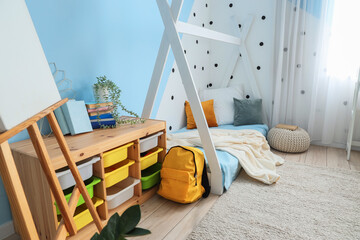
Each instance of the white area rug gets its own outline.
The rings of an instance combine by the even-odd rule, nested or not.
[[[299,163],[287,162],[282,166],[276,168],[281,177],[277,183],[269,186],[256,181],[248,177],[243,170],[239,176],[233,183],[228,191],[222,195],[200,223],[188,237],[188,239],[296,239],[360,239],[360,172],[347,170],[323,168],[305,165]]]

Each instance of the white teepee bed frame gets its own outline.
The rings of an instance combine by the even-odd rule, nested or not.
[[[177,67],[186,95],[191,106],[194,117],[210,168],[211,173],[210,183],[211,181],[211,192],[219,195],[223,193],[222,177],[222,173],[216,152],[205,117],[191,70],[187,59],[184,52],[184,48],[179,33],[213,40],[237,46],[238,51],[232,53],[227,62],[227,66],[224,75],[224,81],[216,87],[227,87],[235,69],[239,57],[241,57],[253,94],[257,98],[261,98],[261,93],[257,79],[253,71],[253,66],[246,45],[246,39],[254,21],[254,16],[248,14],[243,23],[241,31],[236,31],[231,35],[212,30],[208,28],[202,27],[179,21],[179,15],[181,11],[183,0],[172,0],[171,8],[166,0],[157,0],[157,4],[165,27],[154,69],[145,102],[142,114],[142,118],[150,118],[152,112],[154,107],[155,101],[171,46]],[[230,16],[232,22],[236,30],[238,26],[237,16]],[[265,110],[264,106],[265,119],[268,119]]]

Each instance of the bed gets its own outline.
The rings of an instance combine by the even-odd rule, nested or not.
[[[236,157],[227,152],[219,150],[216,150],[220,165],[222,173],[222,184],[224,189],[228,190],[232,182],[235,180],[241,169],[241,165]],[[217,129],[238,130],[249,129],[256,130],[266,137],[268,132],[268,126],[264,124],[257,124],[253,125],[244,125],[240,126],[228,125],[221,125],[217,127],[211,129]],[[175,132],[176,133],[180,133],[188,131],[193,131],[194,129],[189,130],[185,127]],[[197,147],[202,151],[203,151],[205,156],[204,148]],[[208,172],[210,172],[209,167],[208,168]]]

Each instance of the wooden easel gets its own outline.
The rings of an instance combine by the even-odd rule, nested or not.
[[[96,225],[99,232],[102,230],[102,223],[83,182],[77,167],[72,157],[68,146],[62,133],[54,114],[54,110],[66,103],[68,99],[63,99],[48,108],[0,135],[0,172],[9,200],[14,218],[18,221],[19,231],[22,239],[39,239],[38,235],[17,169],[14,160],[8,141],[12,137],[25,129],[27,129],[41,165],[46,177],[53,195],[56,201],[62,216],[62,219],[57,229],[56,239],[65,239],[68,233],[73,236],[77,231],[73,216],[81,193]],[[47,118],[76,183],[68,205],[59,182],[57,178],[48,153],[39,129],[37,123],[43,116]]]

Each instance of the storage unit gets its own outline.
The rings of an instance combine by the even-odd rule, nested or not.
[[[108,206],[108,209],[112,209],[115,208],[128,200],[134,196],[134,186],[141,182],[139,181],[141,180],[130,177],[128,177],[128,178],[118,183],[111,187],[106,189],[107,196],[106,198]]]
[[[93,198],[94,194],[94,185],[98,184],[100,181],[101,183],[101,179],[96,177],[93,177],[86,181],[85,182],[86,188],[90,196],[90,198]],[[65,198],[68,203],[72,194],[73,188],[69,188],[64,191]],[[77,205],[78,206],[79,206],[85,202],[81,194],[78,202]],[[59,210],[57,205],[55,201],[56,210],[58,215],[60,214],[60,210]]]
[[[150,188],[154,186],[160,182],[160,172],[162,164],[160,163],[155,163],[155,164],[146,169],[141,172],[141,177],[142,189],[145,190]]]
[[[90,178],[93,174],[93,164],[99,161],[100,157],[97,156],[90,159],[87,159],[82,161],[77,164],[78,169],[83,180],[84,181],[85,181]],[[75,180],[72,175],[70,169],[69,170],[67,166],[66,168],[59,169],[56,175],[58,177],[62,190],[66,189],[75,185]]]
[[[115,164],[128,158],[128,148],[134,145],[134,143],[130,143],[109,151],[103,154],[104,168],[106,168]]]
[[[162,152],[163,150],[163,148],[159,147],[155,148],[157,149],[151,150],[149,154],[145,156],[140,158],[141,166],[141,170],[143,170],[151,166],[157,162],[158,162],[158,153]]]
[[[75,210],[74,219],[77,230],[79,230],[93,221],[92,217],[89,210],[87,208],[85,204],[80,206]],[[105,201],[96,197],[92,199],[95,207],[96,208],[102,204]],[[60,223],[61,217],[61,215],[60,214],[58,219]]]
[[[149,150],[158,146],[158,137],[162,135],[163,133],[164,132],[160,132],[153,135],[149,136],[145,138],[140,139],[140,153],[143,153]]]
[[[91,173],[87,178],[92,176],[102,180],[98,184],[93,184],[92,179],[87,180],[93,185],[93,200],[97,202],[97,212],[102,220],[107,220],[116,212],[121,213],[134,204],[142,204],[154,195],[159,187],[153,187],[142,191],[141,182],[141,160],[147,162],[149,157],[153,159],[150,165],[162,160],[166,152],[166,125],[164,121],[148,120],[142,124],[119,126],[113,129],[101,129],[78,135],[65,137],[74,160],[78,164],[84,160],[91,159],[95,156],[100,156],[100,160],[89,165],[93,168],[87,172]],[[30,208],[40,239],[56,239],[56,227],[58,223],[58,218],[54,199],[48,183],[30,139],[10,144],[13,154]],[[76,217],[76,223],[78,228],[84,227],[75,236],[68,236],[67,240],[80,239],[90,239],[97,230],[90,216],[86,217],[86,204],[77,206]],[[58,145],[54,144],[55,140],[53,136],[44,139],[53,167],[57,172],[68,166]],[[162,133],[157,137],[157,145],[156,152],[142,158],[140,156],[140,140],[148,136],[153,136],[158,133]],[[106,159],[109,152],[115,153],[111,150],[119,150],[115,161]],[[22,227],[17,225],[16,215],[14,215],[15,230]],[[82,175],[83,180],[86,177]]]
[[[129,167],[135,163],[135,161],[127,159],[117,164],[112,166],[105,169],[105,182],[106,188],[110,187],[128,177],[129,175]]]

